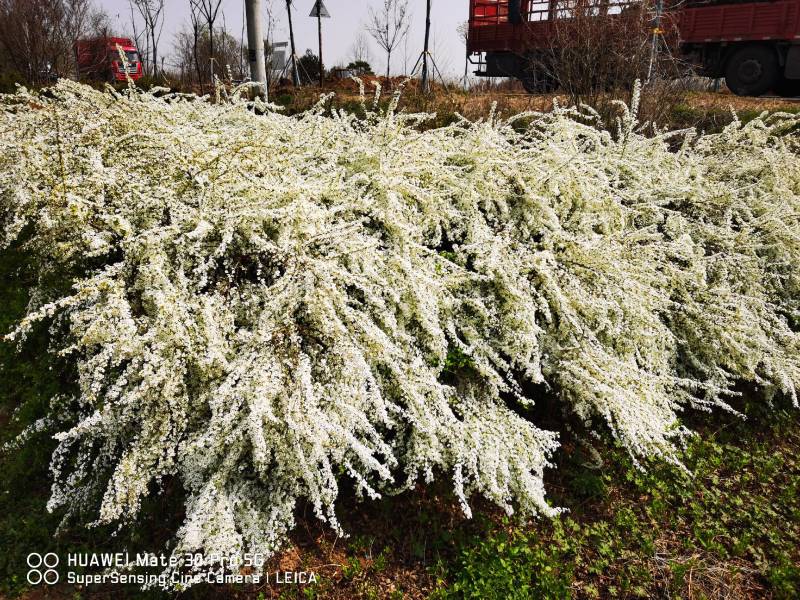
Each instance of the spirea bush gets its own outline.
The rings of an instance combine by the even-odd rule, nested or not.
[[[233,97],[212,103],[178,95],[159,98],[139,92],[110,93],[63,81],[47,92],[0,96],[0,217],[3,245],[20,244],[33,255],[42,281],[54,273],[72,277],[71,293],[57,296],[46,284],[33,291],[28,316],[5,338],[20,343],[37,321],[50,322],[54,348],[77,364],[77,395],[53,398],[51,414],[21,435],[50,430],[56,438],[49,508],[91,524],[130,523],[167,479],[179,481],[186,493],[185,518],[169,546],[173,553],[275,551],[292,527],[295,505],[306,500],[319,518],[338,528],[334,507],[344,482],[372,498],[439,477],[449,478],[467,516],[470,496],[480,494],[512,512],[551,515],[559,510],[546,502],[542,474],[558,444],[557,435],[526,418],[539,390],[558,400],[565,419],[576,414],[594,432],[607,427],[634,457],[657,457],[679,463],[681,409],[727,409],[736,382],[754,382],[768,400],[777,392],[797,401],[800,372],[800,178],[795,116],[781,115],[734,123],[717,135],[659,131],[636,121],[636,106],[620,106],[620,120],[611,131],[598,128],[588,107],[469,122],[428,130],[418,125],[430,117],[365,106],[366,118],[316,109],[292,118]]]

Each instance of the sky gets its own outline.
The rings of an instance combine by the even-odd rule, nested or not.
[[[322,0],[332,17],[323,21],[323,59],[327,67],[349,63],[354,40],[360,32],[364,32],[369,16],[369,7],[381,5],[383,0]],[[457,31],[459,24],[467,20],[469,0],[432,0],[431,48],[437,65],[446,77],[461,77],[464,67],[464,45]],[[424,37],[425,0],[410,0],[412,23],[407,40],[392,52],[392,74],[401,74],[412,69],[422,50]],[[316,19],[308,16],[316,0],[293,0],[293,19],[297,52],[302,55],[308,47],[316,54],[318,41]],[[166,0],[164,29],[159,45],[159,54],[167,57],[168,64],[177,32],[188,26],[188,0]],[[114,29],[123,33],[132,33],[129,0],[95,0],[95,4],[109,14]],[[289,41],[289,34],[284,0],[263,0],[265,28],[270,12],[275,22],[271,42]],[[237,38],[241,36],[243,20],[244,0],[223,0],[222,7],[226,29]],[[375,72],[385,72],[386,55],[368,35],[370,45],[371,63]],[[217,23],[222,24],[223,17],[221,13]]]

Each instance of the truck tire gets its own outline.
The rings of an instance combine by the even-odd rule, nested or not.
[[[780,75],[777,56],[774,50],[769,47],[760,45],[749,45],[735,51],[726,62],[725,69],[725,78],[728,88],[735,94],[741,96],[759,96],[774,88],[779,81]]]

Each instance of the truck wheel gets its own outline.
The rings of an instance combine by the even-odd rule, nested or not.
[[[733,53],[726,63],[725,78],[728,88],[735,94],[741,96],[759,96],[774,88],[779,79],[780,73],[776,53],[770,48],[765,46],[754,45],[741,48]]]
[[[794,97],[800,97],[800,80],[794,79],[786,79],[785,77],[781,77],[774,89],[775,93],[780,96],[789,98]]]

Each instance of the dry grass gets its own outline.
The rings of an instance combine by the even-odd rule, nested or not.
[[[435,124],[445,124],[457,113],[471,120],[485,118],[495,105],[498,114],[508,116],[527,111],[550,111],[556,101],[562,106],[570,104],[569,96],[563,93],[529,95],[518,84],[495,90],[466,91],[458,87],[436,85],[434,94],[424,95],[418,90],[416,81],[403,82],[401,78],[386,79],[370,77],[365,80],[367,95],[373,93],[373,82],[381,83],[384,100],[388,101],[393,91],[403,89],[399,107],[409,112],[435,112],[439,116]],[[800,111],[800,100],[770,97],[750,98],[736,96],[724,89],[720,92],[676,91],[645,93],[642,100],[641,120],[651,120],[662,126],[679,128],[694,126],[707,130],[716,129],[731,121],[731,110],[744,115],[766,111]],[[318,101],[321,93],[319,88],[281,88],[274,91],[270,99],[282,105],[289,115],[306,110]],[[353,109],[359,104],[358,87],[352,80],[343,80],[330,85],[323,91],[335,93],[331,106]],[[599,101],[607,109],[613,99],[630,102],[629,92],[617,92],[603,94]],[[612,108],[600,112],[606,115],[614,115]]]

